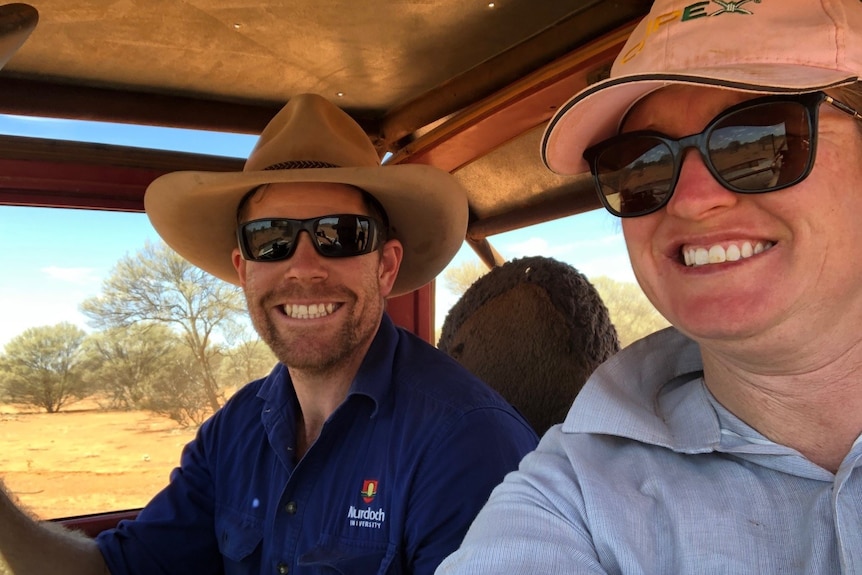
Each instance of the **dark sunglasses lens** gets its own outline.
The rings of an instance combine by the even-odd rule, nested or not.
[[[288,220],[260,220],[246,223],[242,229],[242,236],[247,258],[256,261],[275,261],[288,258],[292,254],[297,231],[294,224]]]
[[[594,172],[606,206],[615,214],[621,216],[641,215],[656,210],[666,201],[672,187],[674,172],[674,162],[672,150],[658,138],[642,134],[634,134],[630,136],[623,135],[616,139],[612,145],[604,149],[595,159]]]
[[[742,109],[725,117],[714,126],[709,135],[707,144],[711,163],[719,175],[731,189],[744,192],[766,192],[795,183],[807,172],[811,157],[811,137],[807,108],[800,102],[774,102]]]
[[[371,232],[371,222],[369,218],[350,215],[341,215],[320,218],[315,227],[315,239],[321,254],[328,257],[345,257],[363,254],[370,252]]]

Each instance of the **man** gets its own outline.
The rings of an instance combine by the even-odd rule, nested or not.
[[[202,269],[243,287],[252,322],[281,362],[268,377],[247,385],[204,425],[186,449],[168,487],[153,499],[137,518],[99,536],[95,542],[42,529],[0,497],[0,552],[15,573],[226,573],[430,573],[456,546],[491,490],[538,441],[528,424],[502,398],[437,349],[394,325],[384,311],[385,298],[410,292],[432,280],[458,250],[467,229],[466,193],[450,174],[425,166],[380,166],[376,150],[360,127],[345,113],[319,95],[294,96],[265,129],[241,174],[179,172],[161,177],[148,188],[144,204],[154,226],[170,246]]]
[[[627,41],[607,80],[585,89],[561,108],[546,130],[542,148],[546,165],[565,175],[591,171],[604,206],[622,219],[622,227],[636,278],[654,305],[675,326],[629,346],[600,367],[577,398],[563,426],[554,428],[493,494],[456,553],[439,567],[440,574],[519,573],[798,573],[815,574],[862,573],[862,270],[860,212],[862,208],[862,89],[862,4],[857,0],[762,0],[758,2],[701,2],[660,0]]]

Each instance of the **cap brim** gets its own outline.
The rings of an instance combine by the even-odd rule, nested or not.
[[[686,70],[685,74],[634,75],[611,78],[587,87],[564,104],[549,122],[542,139],[541,152],[543,161],[548,168],[557,173],[567,175],[581,174],[590,170],[582,155],[585,149],[618,133],[620,123],[632,106],[650,92],[672,85],[691,85],[767,94],[812,92],[852,83],[858,80],[857,76],[833,70],[791,65],[754,65],[750,66]]]
[[[227,282],[238,284],[238,277],[232,262],[232,252],[236,245],[236,214],[239,201],[251,189],[267,183],[309,182],[343,183],[361,188],[375,197],[385,209],[395,237],[404,245],[404,255],[400,270],[390,297],[405,294],[427,284],[443,270],[461,247],[468,220],[467,193],[451,174],[425,165],[397,165],[393,166],[275,170],[232,173],[194,172],[176,172],[163,175],[152,182],[145,195],[144,204],[151,223],[166,243],[191,263]]]

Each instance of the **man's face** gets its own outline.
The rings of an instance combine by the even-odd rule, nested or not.
[[[385,297],[390,293],[401,261],[402,249],[397,239],[385,243],[383,250],[353,257],[325,258],[316,251],[307,232],[300,232],[295,251],[289,259],[271,262],[256,262],[243,260],[238,249],[233,251],[233,260],[244,290],[252,322],[263,340],[269,345],[281,362],[293,369],[319,373],[347,363],[359,365],[377,330],[383,311]],[[266,218],[304,219],[333,214],[370,215],[359,191],[347,185],[319,183],[268,184],[248,200],[242,221]]]
[[[649,299],[673,324],[699,341],[743,343],[752,354],[771,345],[798,346],[828,344],[820,336],[835,337],[836,345],[847,346],[847,339],[858,340],[858,326],[851,335],[834,328],[862,320],[862,227],[857,222],[862,209],[862,140],[858,122],[826,105],[821,105],[815,164],[808,178],[791,188],[763,194],[739,194],[726,190],[710,175],[697,151],[688,150],[675,191],[666,206],[653,214],[623,220],[623,229],[635,274]],[[625,123],[624,132],[649,128],[676,138],[699,132],[718,112],[753,96],[727,90],[675,86],[654,93],[636,104]],[[683,253],[719,247],[747,254],[747,244],[753,252],[749,258],[694,266],[685,264]]]

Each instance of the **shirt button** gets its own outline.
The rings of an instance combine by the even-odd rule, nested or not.
[[[285,512],[286,512],[291,515],[295,514],[297,511],[297,506],[296,502],[292,501],[286,504],[284,508]]]
[[[277,567],[277,572],[281,575],[285,575],[287,574],[289,570],[287,565],[283,563],[279,563]]]

